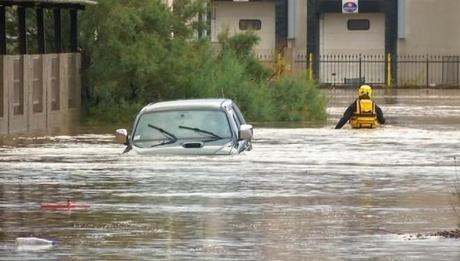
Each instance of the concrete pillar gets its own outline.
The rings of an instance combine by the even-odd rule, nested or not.
[[[9,105],[9,134],[22,134],[28,132],[28,121],[27,117],[28,107],[26,95],[28,94],[28,76],[25,67],[24,60],[24,56],[7,56],[7,61],[5,65],[8,67],[8,71],[5,75],[8,79],[7,78],[8,83]]]
[[[66,54],[6,56],[0,56],[0,102],[0,109],[0,135],[35,134],[46,132],[52,134],[70,130],[79,123],[81,110],[81,78],[80,74],[81,62],[81,55],[76,53]],[[73,101],[69,107],[69,96],[70,90],[73,94]]]
[[[45,76],[44,71],[44,61],[43,56],[37,55],[28,56],[29,60],[30,80],[30,93],[28,101],[29,105],[30,104],[28,112],[29,114],[29,133],[44,132],[46,129],[46,101],[45,103],[46,92],[44,86],[44,80]]]
[[[80,53],[76,53],[75,56],[75,70],[76,90],[76,96],[77,94],[76,101],[76,107],[78,108],[79,114],[80,116],[81,110],[81,106],[82,100],[81,102],[82,92],[82,88],[81,77],[82,79],[81,72],[81,68],[82,64],[81,59],[81,55]]]
[[[68,130],[69,124],[70,126],[69,120],[70,116],[69,115],[69,82],[68,77],[69,53],[60,53],[59,56],[60,74],[59,72],[60,78],[60,83],[59,85],[60,89],[61,109],[60,107],[61,130]]]
[[[80,119],[81,107],[81,77],[80,73],[81,63],[81,55],[77,53],[72,53],[74,54],[69,54],[69,61],[68,72],[67,76],[69,81],[69,86],[68,98],[72,95],[73,101],[73,107],[70,107],[70,100],[69,103],[69,123],[71,127],[79,123]]]
[[[45,84],[46,82],[47,104],[46,108],[47,110],[47,128],[51,133],[59,131],[62,123],[61,118],[62,101],[61,86],[60,87],[61,81],[61,70],[59,60],[59,56],[55,54],[44,55],[45,59],[45,73],[46,77]]]
[[[51,126],[51,118],[50,114],[52,110],[51,101],[51,92],[52,86],[51,71],[52,73],[51,64],[51,60],[52,54],[42,55],[43,61],[43,76],[44,74],[43,85],[45,98],[44,99],[45,104],[44,108],[46,116],[46,130],[49,130]]]

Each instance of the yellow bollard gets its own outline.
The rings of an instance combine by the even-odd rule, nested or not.
[[[309,81],[313,80],[313,53],[309,53],[309,57],[308,62],[309,62],[308,67],[308,79]]]
[[[281,75],[281,55],[282,54],[278,53],[277,58],[277,78],[279,79]]]
[[[392,54],[388,53],[387,58],[387,87],[392,87],[392,81],[391,64],[391,55]]]

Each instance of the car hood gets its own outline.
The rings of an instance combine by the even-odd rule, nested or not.
[[[200,140],[180,140],[172,144],[168,144],[152,147],[138,147],[133,145],[129,153],[135,154],[150,155],[163,154],[186,155],[222,155],[233,154],[237,153],[237,149],[234,146],[232,140],[225,139],[227,140],[220,140],[208,142],[203,142]]]

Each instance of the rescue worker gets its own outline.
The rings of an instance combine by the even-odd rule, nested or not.
[[[336,125],[335,129],[340,129],[348,120],[352,128],[375,128],[379,124],[385,124],[385,119],[383,113],[380,107],[376,105],[374,101],[371,99],[372,95],[372,88],[368,85],[361,85],[358,91],[358,98],[347,108],[342,117]]]

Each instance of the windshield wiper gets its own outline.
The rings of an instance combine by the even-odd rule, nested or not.
[[[164,145],[171,144],[176,142],[176,140],[170,139],[167,141],[163,141],[160,143],[149,146],[152,147],[161,146]]]
[[[164,141],[158,144],[152,145],[151,147],[159,146],[169,144],[175,143],[177,141],[177,137],[173,134],[164,130],[164,129],[158,127],[151,124],[147,124],[149,127],[157,130],[161,132],[168,140],[169,141]]]
[[[179,127],[178,125],[179,128],[184,129],[190,130],[201,133],[207,134],[211,136],[217,140],[218,139],[223,139],[223,138],[216,134],[212,132],[204,130],[197,128],[189,127],[180,125]]]

